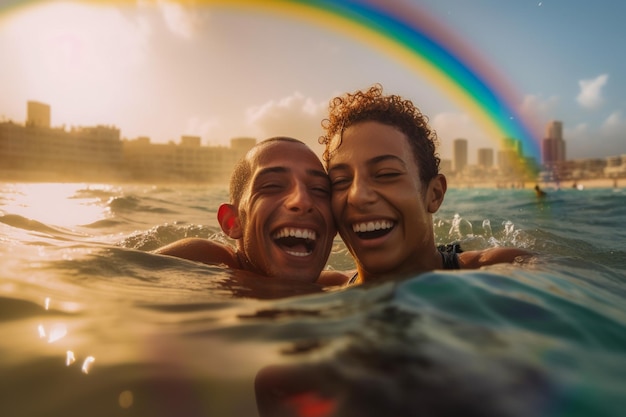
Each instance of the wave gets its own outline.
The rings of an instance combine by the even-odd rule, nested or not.
[[[131,213],[146,212],[160,214],[174,214],[176,212],[166,208],[143,204],[144,199],[133,196],[125,196],[121,197],[112,197],[107,203],[110,210],[114,213]]]
[[[58,239],[64,239],[63,236],[78,237],[83,237],[85,236],[68,230],[47,225],[38,221],[14,214],[5,214],[0,217],[0,222],[12,227],[32,232],[36,232],[52,236]]]

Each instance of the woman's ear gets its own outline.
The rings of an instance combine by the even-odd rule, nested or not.
[[[233,239],[240,239],[242,235],[241,225],[239,219],[237,209],[231,204],[224,203],[219,206],[217,214],[218,220],[223,231],[226,235]]]
[[[432,179],[431,179],[428,186],[427,195],[427,200],[426,200],[428,212],[432,214],[436,212],[440,207],[444,200],[444,196],[447,190],[447,182],[446,178],[443,174],[439,174]]]

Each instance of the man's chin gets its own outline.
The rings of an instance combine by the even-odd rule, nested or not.
[[[314,282],[318,279],[321,272],[324,267],[325,262],[321,264],[319,252],[315,251],[308,254],[293,254],[278,247],[274,247],[274,253],[272,257],[271,269],[273,270],[273,276],[279,278],[295,280],[302,282]]]

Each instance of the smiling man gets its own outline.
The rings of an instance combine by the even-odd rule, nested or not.
[[[189,238],[178,241],[154,251],[158,254],[169,255],[214,265],[221,264],[232,268],[245,270],[264,276],[332,285],[335,278],[340,282],[346,279],[344,275],[333,271],[323,271],[331,250],[336,231],[330,207],[330,187],[328,177],[319,159],[307,145],[295,139],[284,137],[276,137],[261,142],[251,149],[235,167],[230,184],[230,203],[222,204],[218,210],[218,220],[224,233],[236,241],[236,249],[215,241],[199,238]]]

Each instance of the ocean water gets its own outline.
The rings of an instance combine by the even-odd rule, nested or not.
[[[530,249],[540,254],[522,265],[500,265],[472,271],[435,271],[395,283],[328,291],[309,285],[255,279],[243,273],[152,254],[147,251],[189,235],[225,240],[215,220],[217,205],[228,198],[226,187],[210,186],[0,183],[0,416],[429,416],[623,416],[626,409],[626,189],[548,189],[548,197],[539,201],[531,190],[452,189],[434,220],[437,243],[461,242],[465,250],[508,245]],[[338,237],[328,267],[344,270],[354,265]]]

